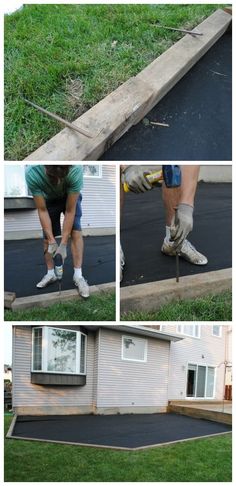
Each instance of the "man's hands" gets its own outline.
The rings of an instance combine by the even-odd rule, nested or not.
[[[60,254],[62,257],[63,261],[63,263],[67,256],[67,245],[61,243],[58,247],[58,245],[55,241],[55,243],[49,244],[48,249],[48,253],[54,258],[56,254]]]
[[[170,230],[171,236],[171,240],[173,241],[173,245],[176,250],[181,250],[182,245],[184,241],[187,236],[191,231],[193,227],[193,208],[190,204],[180,203],[177,208],[176,212],[171,224]]]
[[[58,244],[55,242],[53,243],[49,243],[48,248],[48,253],[53,257],[54,257],[56,253],[58,248]]]
[[[58,248],[55,255],[58,254],[60,254],[62,257],[64,263],[65,258],[66,260],[67,254],[67,245],[66,245],[62,243],[61,243]]]
[[[145,176],[145,174],[149,174],[150,172],[149,171],[145,172],[143,172],[143,166],[132,165],[130,166],[129,166],[123,171],[122,175],[121,180],[124,185],[125,181],[129,186],[129,190],[135,193],[145,192],[146,191],[152,189],[152,186],[148,181]]]

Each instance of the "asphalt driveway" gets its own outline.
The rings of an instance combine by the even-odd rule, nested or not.
[[[74,444],[112,447],[133,449],[147,446],[151,446],[163,444],[171,442],[218,434],[231,431],[231,426],[215,422],[183,416],[172,413],[162,413],[158,414],[105,415],[45,416],[18,416],[12,435],[18,438],[28,438],[48,441],[69,442]]]
[[[45,293],[55,292],[59,289],[57,282],[42,289],[38,289],[35,284],[41,280],[46,271],[44,262],[42,240],[40,239],[5,241],[4,268],[5,266],[4,280],[5,291],[15,292],[17,297],[23,297],[33,295],[39,295]],[[94,285],[111,282],[115,281],[115,236],[89,236],[84,238],[85,247],[84,254],[83,275],[88,281],[89,285]],[[73,266],[70,249],[68,247],[68,256],[65,262],[62,286],[62,290],[69,290],[74,288],[73,279]]]
[[[127,193],[123,213],[121,232],[121,240],[126,260],[124,275],[122,286],[132,285],[174,278],[176,269],[175,258],[161,254],[161,248],[165,234],[165,218],[160,187],[142,194]],[[188,238],[197,249],[207,256],[208,264],[204,266],[196,266],[180,258],[180,276],[189,275],[232,267],[232,189],[230,183],[199,183],[196,196],[194,214],[194,228]]]
[[[221,37],[218,41],[145,117],[146,121],[166,123],[170,127],[161,127],[141,122],[134,126],[106,152],[102,155],[101,160],[139,161],[179,161],[202,160],[207,161],[232,160],[232,35],[228,33]]]

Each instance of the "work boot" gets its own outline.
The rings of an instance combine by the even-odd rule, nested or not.
[[[87,282],[84,278],[85,277],[74,277],[73,280],[75,284],[78,288],[79,293],[81,297],[86,298],[90,297],[89,296],[89,286]]]
[[[54,283],[57,279],[56,275],[54,274],[55,275],[50,275],[46,274],[39,283],[36,284],[36,287],[39,288],[43,288],[49,285],[50,284]]]
[[[122,281],[123,277],[123,272],[125,264],[125,259],[123,251],[121,245],[120,246],[120,282]]]
[[[191,263],[197,265],[205,265],[208,263],[208,259],[204,255],[197,251],[195,247],[186,239],[185,239],[182,246],[180,251],[179,252],[179,256]],[[166,238],[165,238],[161,249],[162,253],[169,256],[176,256],[176,251],[173,247],[173,242],[170,241]]]

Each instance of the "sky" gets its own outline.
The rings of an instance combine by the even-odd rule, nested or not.
[[[5,323],[4,326],[4,364],[12,365],[12,324],[8,323]]]
[[[4,4],[4,13],[11,13],[18,9],[23,5],[21,1],[13,0],[12,0],[6,4]]]

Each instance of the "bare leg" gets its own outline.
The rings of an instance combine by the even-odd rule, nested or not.
[[[120,221],[122,218],[124,205],[125,199],[125,194],[122,183],[121,182],[120,180]]]
[[[46,265],[48,270],[52,270],[54,267],[53,259],[51,255],[48,252],[48,242],[45,238],[43,241],[44,254],[45,260]]]
[[[178,205],[180,198],[181,193],[180,188],[167,188],[163,181],[162,190],[162,195],[165,211],[166,222],[166,226],[170,226],[171,224],[172,219],[175,213],[175,207]]]
[[[73,261],[74,268],[80,268],[82,267],[83,257],[83,251],[84,247],[83,240],[82,232],[77,230],[73,230],[71,234],[71,249]]]

